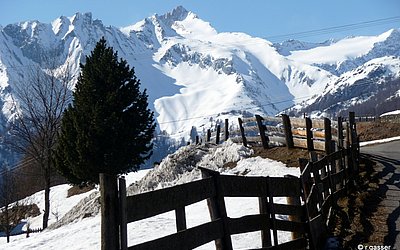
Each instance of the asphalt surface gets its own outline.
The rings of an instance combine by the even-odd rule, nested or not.
[[[400,140],[386,143],[367,146],[361,148],[361,153],[368,154],[373,161],[377,162],[375,169],[378,173],[380,189],[383,199],[378,206],[384,207],[387,227],[387,231],[381,246],[390,246],[390,249],[396,249],[400,250]]]

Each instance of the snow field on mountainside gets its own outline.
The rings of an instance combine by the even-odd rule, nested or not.
[[[356,58],[366,54],[372,49],[375,43],[381,42],[385,40],[391,34],[392,30],[390,30],[378,36],[363,36],[348,38],[339,41],[329,46],[324,46],[306,50],[293,51],[291,55],[288,56],[288,58],[295,61],[302,62],[308,64],[335,64],[352,58]]]
[[[394,56],[398,59],[398,29],[392,30],[377,36],[349,38],[317,44],[310,44],[294,41],[275,45],[264,39],[237,32],[219,32],[208,22],[203,20],[194,13],[179,6],[173,10],[162,15],[155,14],[135,24],[120,28],[104,25],[101,20],[93,19],[92,13],[77,13],[71,17],[62,16],[48,24],[32,21],[10,24],[0,29],[0,58],[0,106],[6,122],[16,112],[12,107],[9,95],[15,94],[13,90],[16,83],[26,82],[23,76],[27,74],[28,65],[41,65],[40,57],[47,51],[57,48],[55,60],[61,65],[71,67],[75,82],[79,75],[80,65],[94,47],[96,42],[103,36],[121,57],[127,60],[130,66],[135,67],[135,71],[142,84],[142,89],[147,89],[149,106],[154,112],[160,128],[175,137],[187,136],[192,126],[207,129],[214,125],[210,120],[229,118],[233,120],[237,120],[237,114],[244,111],[261,115],[275,115],[296,104],[302,107],[313,102],[317,97],[327,93],[324,89],[334,85],[343,79],[342,74],[353,70],[372,59],[387,56]],[[336,67],[341,68],[339,73],[335,76]],[[356,80],[344,79],[349,83]]]
[[[202,166],[207,166],[224,174],[255,176],[282,176],[288,174],[299,176],[299,170],[295,168],[288,168],[282,163],[258,157],[251,158],[252,150],[228,141],[222,145],[205,148],[194,146],[184,147],[166,158],[157,168],[150,170],[144,170],[126,175],[127,183],[137,183],[128,187],[128,193],[133,187],[137,193],[161,188],[196,180],[201,178],[201,173],[195,167]],[[80,217],[73,222],[63,225],[56,229],[48,229],[40,233],[31,234],[30,238],[26,239],[24,235],[11,237],[11,243],[6,244],[4,237],[0,238],[0,249],[60,249],[83,250],[100,248],[100,213],[92,217],[84,218]],[[154,217],[128,224],[128,239],[129,245],[133,245],[170,234],[175,233],[175,217],[174,212],[168,212]],[[225,198],[228,216],[233,217],[259,213],[257,198]],[[66,198],[66,193],[70,185],[60,185],[52,189],[52,203],[59,204],[59,216],[63,216],[72,207],[79,203],[79,199],[93,195],[96,190],[74,197]],[[186,213],[188,228],[210,221],[207,205],[205,200],[186,207]],[[233,244],[236,249],[255,247],[261,247],[260,232],[232,235]],[[39,192],[24,200],[41,203],[43,192]],[[239,160],[236,167],[229,169],[222,169],[222,164],[233,160]],[[290,233],[280,232],[281,241],[286,241],[290,239]],[[211,242],[196,249],[215,249],[214,243]],[[32,227],[37,224],[40,218],[27,218]],[[154,178],[147,177],[159,176],[155,183],[149,184]],[[285,203],[286,199],[277,199],[277,202]],[[187,162],[188,155],[191,160]],[[140,184],[143,188],[136,186]],[[51,223],[55,222],[53,217]]]

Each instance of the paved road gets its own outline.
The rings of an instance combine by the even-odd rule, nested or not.
[[[370,155],[372,159],[378,163],[375,168],[378,173],[380,189],[383,199],[379,206],[384,207],[383,212],[379,208],[379,212],[386,217],[387,230],[386,235],[384,238],[384,245],[391,246],[391,249],[396,249],[400,250],[400,140],[387,143],[374,145],[361,148],[361,152]]]

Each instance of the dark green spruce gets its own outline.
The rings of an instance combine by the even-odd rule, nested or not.
[[[126,61],[118,58],[117,54],[111,47],[107,47],[106,41],[103,37],[97,44],[90,56],[86,56],[86,63],[81,65],[81,72],[76,87],[73,104],[68,107],[63,117],[56,157],[56,166],[60,173],[66,177],[72,184],[99,183],[99,173],[121,174],[137,170],[144,161],[150,157],[152,146],[151,141],[155,127],[153,112],[149,111],[146,90],[140,91],[140,81],[136,78],[134,69],[129,67]]]

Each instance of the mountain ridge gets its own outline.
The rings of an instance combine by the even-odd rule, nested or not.
[[[16,111],[10,98],[16,83],[26,81],[27,66],[44,66],[44,55],[53,57],[59,67],[69,66],[76,82],[81,64],[100,38],[104,36],[108,42],[130,65],[135,67],[136,74],[141,81],[142,87],[148,89],[150,108],[155,111],[160,130],[164,130],[177,137],[188,136],[188,132],[194,125],[201,131],[215,125],[216,121],[228,118],[232,120],[244,114],[276,115],[281,112],[290,112],[298,114],[312,104],[317,107],[322,94],[327,93],[326,89],[344,79],[343,75],[371,62],[379,64],[375,59],[380,58],[385,60],[391,56],[399,58],[400,45],[396,42],[400,33],[399,29],[389,30],[386,38],[384,34],[376,36],[347,38],[339,40],[330,40],[320,43],[307,43],[293,40],[278,44],[274,44],[264,39],[237,32],[217,32],[209,22],[203,20],[194,13],[179,6],[173,10],[163,15],[155,14],[132,25],[120,28],[104,25],[101,20],[93,19],[92,13],[77,13],[70,17],[62,16],[47,24],[36,21],[29,21],[6,25],[0,29],[0,121],[5,129]],[[330,56],[341,53],[347,60],[332,60],[328,63],[325,57],[316,57],[318,50],[328,51]],[[354,52],[351,56],[341,51],[351,51],[350,48],[368,51],[361,55]],[[396,61],[395,67],[387,68],[395,78],[398,69]],[[0,135],[6,131],[0,127]],[[379,78],[385,78],[388,71]],[[319,114],[330,115],[326,111]]]

